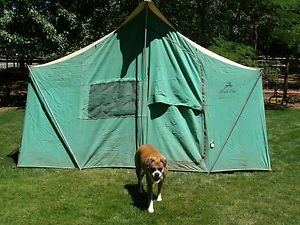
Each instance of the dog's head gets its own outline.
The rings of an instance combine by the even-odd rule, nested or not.
[[[164,179],[164,171],[167,165],[167,163],[166,159],[158,158],[155,157],[148,159],[147,162],[146,161],[147,167],[151,176],[152,181],[156,183],[158,183],[162,180]]]

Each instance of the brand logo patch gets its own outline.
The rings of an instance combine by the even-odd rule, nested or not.
[[[236,93],[235,89],[234,88],[232,83],[231,82],[227,82],[225,85],[225,86],[220,92],[220,93],[225,94]]]

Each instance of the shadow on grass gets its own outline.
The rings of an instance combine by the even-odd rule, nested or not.
[[[233,175],[245,173],[251,174],[260,173],[275,172],[275,170],[271,169],[270,170],[266,169],[264,170],[242,170],[226,171],[220,171],[212,172],[208,175],[221,174]]]
[[[14,162],[16,166],[18,164],[19,150],[20,149],[17,149],[15,150],[5,156],[11,158]]]
[[[138,185],[136,184],[127,184],[123,186],[125,187],[123,188],[127,189],[128,193],[130,194],[133,201],[133,205],[141,210],[147,210],[148,206],[148,199],[147,194],[146,192],[140,193],[139,193],[138,189]]]
[[[265,103],[265,109],[268,110],[279,110],[283,111],[287,109],[289,107],[287,106],[283,106],[280,104]]]

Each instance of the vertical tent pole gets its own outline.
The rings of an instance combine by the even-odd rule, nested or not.
[[[243,105],[241,110],[240,111],[229,132],[222,146],[217,155],[217,156],[209,170],[208,175],[210,174],[218,159],[221,153],[224,148],[224,147],[228,140],[235,127],[235,126],[239,119],[248,101],[253,92],[253,91],[256,86],[258,81],[262,74],[262,70],[260,70],[260,72],[252,88]]]
[[[64,142],[67,147],[68,152],[71,154],[72,158],[74,161],[77,167],[81,170],[81,167],[79,165],[78,161],[77,161],[73,152],[61,129],[50,107],[45,97],[40,88],[32,71],[31,70],[30,66],[28,66],[28,68],[33,79],[33,80],[37,87],[39,92],[41,95],[46,105],[46,106],[50,113],[52,117],[55,124],[56,125],[60,135]]]
[[[141,123],[140,140],[140,146],[143,145],[143,120],[144,96],[144,85],[145,81],[146,67],[146,56],[147,38],[147,32],[148,14],[148,3],[146,2],[145,1],[146,5],[146,11],[145,22],[144,39],[143,59],[143,66],[142,83],[142,94],[141,111]]]

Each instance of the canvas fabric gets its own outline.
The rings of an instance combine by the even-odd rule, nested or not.
[[[144,5],[124,24],[118,29],[87,48],[73,55],[51,63],[31,67],[31,80],[29,84],[23,134],[19,160],[19,167],[43,167],[72,168],[117,167],[134,168],[134,154],[140,144],[152,144],[168,159],[170,170],[208,172],[217,157],[222,145],[223,149],[211,172],[234,170],[270,170],[262,90],[262,83],[259,70],[229,63],[206,53],[175,30],[152,9],[146,6],[151,3],[143,3]],[[248,96],[249,99],[226,143],[224,143]],[[145,26],[147,39],[145,49]],[[214,147],[210,148],[211,141],[215,143]]]

